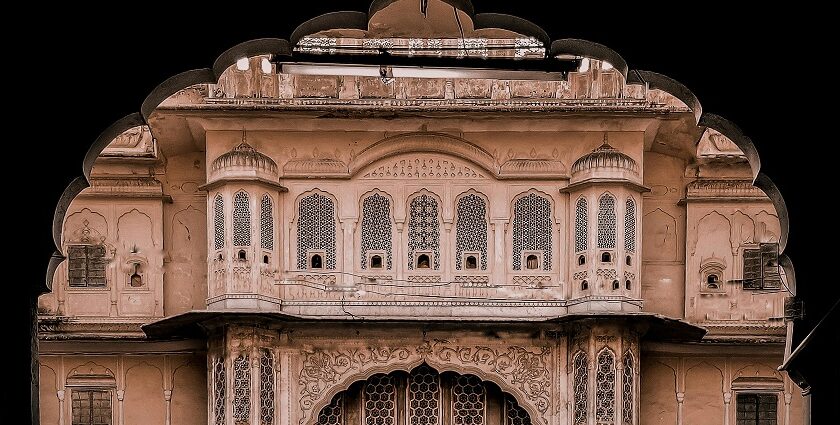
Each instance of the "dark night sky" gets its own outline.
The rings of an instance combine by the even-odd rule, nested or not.
[[[762,159],[762,169],[780,187],[791,213],[791,233],[787,252],[793,260],[811,324],[840,296],[840,285],[832,274],[825,276],[836,250],[834,225],[824,225],[837,217],[827,204],[836,192],[827,176],[836,169],[836,136],[828,132],[835,120],[828,102],[837,95],[837,70],[828,66],[833,53],[820,32],[825,11],[791,8],[733,12],[707,4],[690,3],[697,9],[675,13],[639,2],[614,6],[604,2],[582,2],[580,7],[565,5],[545,9],[546,0],[493,1],[473,0],[477,12],[499,12],[522,16],[542,26],[554,38],[583,38],[607,45],[622,55],[631,68],[660,72],[682,82],[698,96],[705,110],[733,120],[755,142]],[[191,11],[156,9],[131,14],[100,8],[86,16],[77,16],[78,3],[6,18],[24,23],[28,30],[6,37],[5,81],[7,114],[4,127],[15,130],[5,139],[7,166],[20,164],[44,175],[37,185],[12,177],[7,181],[26,207],[9,209],[12,214],[24,214],[24,223],[8,218],[10,226],[23,232],[14,245],[25,248],[15,260],[16,279],[5,282],[20,291],[21,301],[9,304],[25,309],[25,288],[44,277],[47,259],[53,249],[50,232],[54,205],[67,183],[81,172],[81,161],[89,145],[112,121],[137,110],[145,95],[163,79],[186,70],[210,66],[218,54],[238,42],[261,37],[286,38],[299,22],[322,13],[337,10],[367,10],[369,1],[307,1],[289,11],[290,0],[263,5],[253,2],[231,3],[226,7],[197,7]],[[25,332],[25,322],[12,321],[13,330]],[[24,337],[13,344],[27,345]],[[13,309],[12,317],[24,317]]]

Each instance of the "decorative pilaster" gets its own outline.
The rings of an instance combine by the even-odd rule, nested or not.
[[[59,425],[64,425],[65,421],[65,402],[64,404],[65,396],[65,391],[63,390],[58,390],[57,393],[57,397],[59,401]]]
[[[171,404],[172,390],[170,389],[163,390],[165,402],[165,425],[171,425]]]
[[[730,425],[730,409],[732,393],[728,391],[723,393],[724,405],[724,425]]]
[[[118,401],[118,413],[119,411],[118,424],[120,425],[124,425],[125,421],[124,416],[124,400],[125,390],[116,390],[116,394]]]

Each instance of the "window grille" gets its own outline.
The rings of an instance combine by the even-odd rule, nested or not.
[[[260,415],[261,425],[273,425],[274,421],[275,376],[273,358],[271,351],[263,349],[260,353]]]
[[[71,403],[72,425],[112,425],[112,415],[111,392],[108,390],[98,390],[91,389],[79,390],[73,389],[71,393]]]
[[[439,374],[433,369],[424,365],[414,370],[409,378],[409,425],[435,425],[439,424],[440,396],[440,391]]]
[[[297,267],[302,270],[307,268],[308,259],[307,250],[325,250],[324,268],[334,270],[336,266],[336,235],[335,206],[332,199],[317,193],[301,198],[299,205],[298,214],[297,249]]]
[[[234,195],[233,212],[233,244],[236,246],[250,246],[251,242],[251,216],[248,193],[243,192],[239,192]]]
[[[225,244],[225,227],[224,206],[224,202],[221,195],[217,194],[214,200],[214,248],[217,250],[224,248]]]
[[[485,422],[484,414],[485,408],[485,393],[484,386],[480,379],[474,375],[459,375],[455,379],[452,389],[452,401],[454,425],[483,425]]]
[[[573,384],[574,409],[573,413],[574,419],[573,423],[576,425],[581,424],[586,424],[587,420],[588,398],[588,363],[587,356],[584,352],[580,352],[575,355],[573,362],[574,369]]]
[[[395,380],[392,375],[373,375],[366,383],[364,390],[364,403],[365,425],[395,425],[396,421],[396,391]]]
[[[213,415],[214,425],[224,425],[226,412],[225,411],[226,406],[225,402],[226,394],[226,375],[224,359],[220,357],[215,357],[213,365]]]
[[[778,251],[779,247],[778,243],[761,243],[757,249],[745,249],[743,261],[743,289],[762,289],[775,290],[780,289],[782,284],[778,261]]]
[[[473,194],[468,194],[458,199],[456,225],[456,270],[463,270],[465,267],[463,263],[463,257],[462,253],[466,251],[475,251],[480,253],[480,270],[487,270],[487,223],[486,214],[487,208],[484,199],[477,195]]]
[[[273,250],[274,246],[274,229],[273,204],[270,196],[266,194],[262,198],[261,202],[260,223],[261,248],[268,250]]]
[[[385,269],[392,270],[392,228],[390,199],[385,196],[375,193],[363,199],[362,206],[361,241],[360,265],[362,269],[367,269],[371,266],[368,263],[368,251],[385,251]]]
[[[588,249],[588,239],[589,235],[588,228],[588,206],[586,198],[580,198],[576,205],[575,228],[575,253],[582,252]]]
[[[595,412],[596,420],[599,424],[604,423],[613,423],[615,416],[615,358],[612,352],[608,349],[603,349],[597,358],[596,385],[596,408]]]
[[[777,395],[764,393],[738,393],[736,397],[736,425],[777,425]]]
[[[241,423],[247,423],[249,419],[251,402],[250,397],[251,391],[250,387],[251,377],[249,366],[249,356],[244,355],[240,355],[233,360],[234,378],[234,389],[233,407],[233,416],[234,422],[238,425]]]
[[[106,264],[106,249],[104,245],[70,245],[68,248],[68,270],[69,286],[74,287],[106,287],[106,282],[105,268]]]
[[[634,360],[632,354],[628,351],[624,356],[623,360],[622,393],[622,419],[624,425],[634,425],[633,419],[634,411],[633,405],[634,397],[634,386],[635,382],[634,377]]]
[[[318,417],[318,425],[343,425],[343,393],[338,393],[333,399],[330,404],[322,409]]]
[[[520,406],[512,396],[505,396],[505,413],[506,421],[505,425],[531,425],[530,417],[525,409]]]
[[[616,223],[615,200],[610,194],[605,194],[599,199],[598,222],[598,248],[603,249],[611,249],[615,248],[616,232]]]
[[[408,261],[408,269],[411,270],[415,269],[415,251],[431,251],[433,255],[432,263],[434,271],[440,269],[440,236],[439,209],[437,201],[433,196],[425,194],[421,194],[412,199],[409,210]]]
[[[626,202],[624,236],[625,250],[631,253],[635,253],[636,247],[636,208],[634,200],[632,198],[628,198]]]
[[[512,235],[513,254],[512,261],[512,270],[522,270],[522,251],[530,251],[543,250],[543,261],[542,268],[547,271],[551,270],[552,257],[551,253],[552,247],[552,219],[550,202],[547,198],[531,193],[516,200],[514,207],[514,213]]]

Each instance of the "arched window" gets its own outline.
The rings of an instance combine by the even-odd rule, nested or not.
[[[261,203],[260,222],[261,248],[269,250],[273,250],[274,242],[274,232],[273,205],[270,196],[267,194],[262,197]]]
[[[522,270],[522,252],[539,250],[543,251],[543,270],[551,271],[552,247],[552,218],[550,202],[547,198],[531,193],[516,200],[514,204],[514,212],[512,234],[512,243],[513,249],[512,266],[513,270]]]
[[[634,358],[629,350],[623,357],[622,388],[622,420],[624,425],[634,425],[633,417],[634,415],[634,407],[633,403],[634,399],[634,387],[635,383],[634,374]]]
[[[627,279],[626,281],[625,279],[625,288],[626,290],[630,290],[631,288],[631,280]]]
[[[249,356],[245,355],[240,355],[233,360],[234,379],[233,388],[234,392],[233,397],[233,418],[235,423],[246,423],[249,419],[251,404],[251,378]]]
[[[587,280],[583,280],[581,283],[581,290],[588,290],[588,282]]]
[[[596,400],[595,417],[597,423],[612,423],[615,419],[615,356],[607,347],[598,354],[597,360],[596,383]]]
[[[433,259],[426,254],[417,257],[416,262],[420,265],[420,257],[426,256],[427,264],[431,261],[430,268],[438,270],[440,266],[440,239],[439,208],[437,200],[429,194],[420,194],[412,199],[409,206],[408,265],[409,270],[415,269],[415,251],[431,251]]]
[[[374,193],[364,198],[362,202],[361,241],[360,265],[362,269],[373,268],[383,268],[382,256],[373,256],[370,260],[372,264],[368,265],[368,251],[383,251],[385,255],[385,269],[392,270],[392,226],[390,198]],[[379,266],[372,265],[374,257],[379,257]]]
[[[314,250],[324,251],[325,255],[322,259],[323,263],[322,268],[334,270],[336,266],[336,235],[335,206],[333,200],[329,197],[316,192],[300,199],[298,210],[297,237],[297,269],[306,269],[308,265],[308,252]]]
[[[603,252],[601,255],[601,262],[605,263],[609,263],[612,261],[612,257],[610,252]]]
[[[584,255],[580,255],[578,258],[578,265],[581,266],[586,264],[586,256]]]
[[[274,425],[274,418],[275,378],[273,356],[271,352],[265,348],[260,351],[260,365],[259,370],[260,388],[259,392],[260,400],[260,425]]]
[[[587,355],[581,351],[575,355],[573,362],[573,397],[574,401],[573,412],[573,423],[576,425],[587,423],[588,397],[588,364]]]
[[[430,268],[430,260],[429,255],[425,254],[421,254],[417,256],[416,267],[418,269],[426,269]]]
[[[585,251],[588,247],[588,205],[585,198],[580,198],[577,202],[576,206],[575,227],[575,252],[580,252]]]
[[[322,269],[323,267],[323,259],[321,255],[319,254],[314,254],[310,257],[309,268],[312,269]]]
[[[225,227],[224,206],[224,202],[221,194],[217,194],[214,200],[214,248],[217,250],[224,248],[225,242]]]
[[[236,246],[250,246],[251,242],[251,214],[249,202],[249,195],[245,192],[239,192],[234,195],[233,212],[233,244]]]
[[[632,198],[628,198],[626,202],[625,219],[624,237],[625,249],[627,252],[634,253],[636,248],[636,208],[634,200]]]
[[[477,269],[477,260],[476,256],[471,255],[466,257],[465,262],[465,268],[468,269]]]
[[[526,257],[526,268],[530,270],[533,270],[538,269],[539,265],[539,260],[537,256],[532,254]]]
[[[620,284],[619,280],[613,280],[612,284],[612,288],[613,290],[617,290],[620,288]]]
[[[603,194],[599,200],[598,221],[598,248],[605,249],[614,249],[616,240],[616,223],[615,198],[609,194]]]
[[[439,372],[426,364],[422,364],[409,372],[397,371],[386,374],[377,373],[364,381],[357,381],[335,396],[330,404],[322,409],[318,415],[318,425],[421,425],[531,425],[530,415],[513,396],[505,392],[494,383],[483,380],[475,375],[450,372]]]
[[[378,255],[372,255],[370,259],[370,268],[375,269],[382,269],[383,267],[383,261],[382,256]]]
[[[475,194],[468,194],[458,199],[456,222],[456,270],[461,270],[465,268],[474,269],[478,267],[463,266],[462,261],[464,251],[475,251],[480,253],[480,270],[487,270],[487,223],[486,214],[487,210],[486,203],[483,198]]]

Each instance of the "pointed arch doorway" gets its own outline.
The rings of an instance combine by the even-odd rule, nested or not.
[[[495,383],[483,380],[476,375],[451,372],[440,372],[424,363],[408,372],[396,371],[386,374],[375,374],[364,380],[355,382],[346,390],[335,395],[330,403],[319,412],[316,425],[531,425],[530,417],[511,394],[505,392]]]

